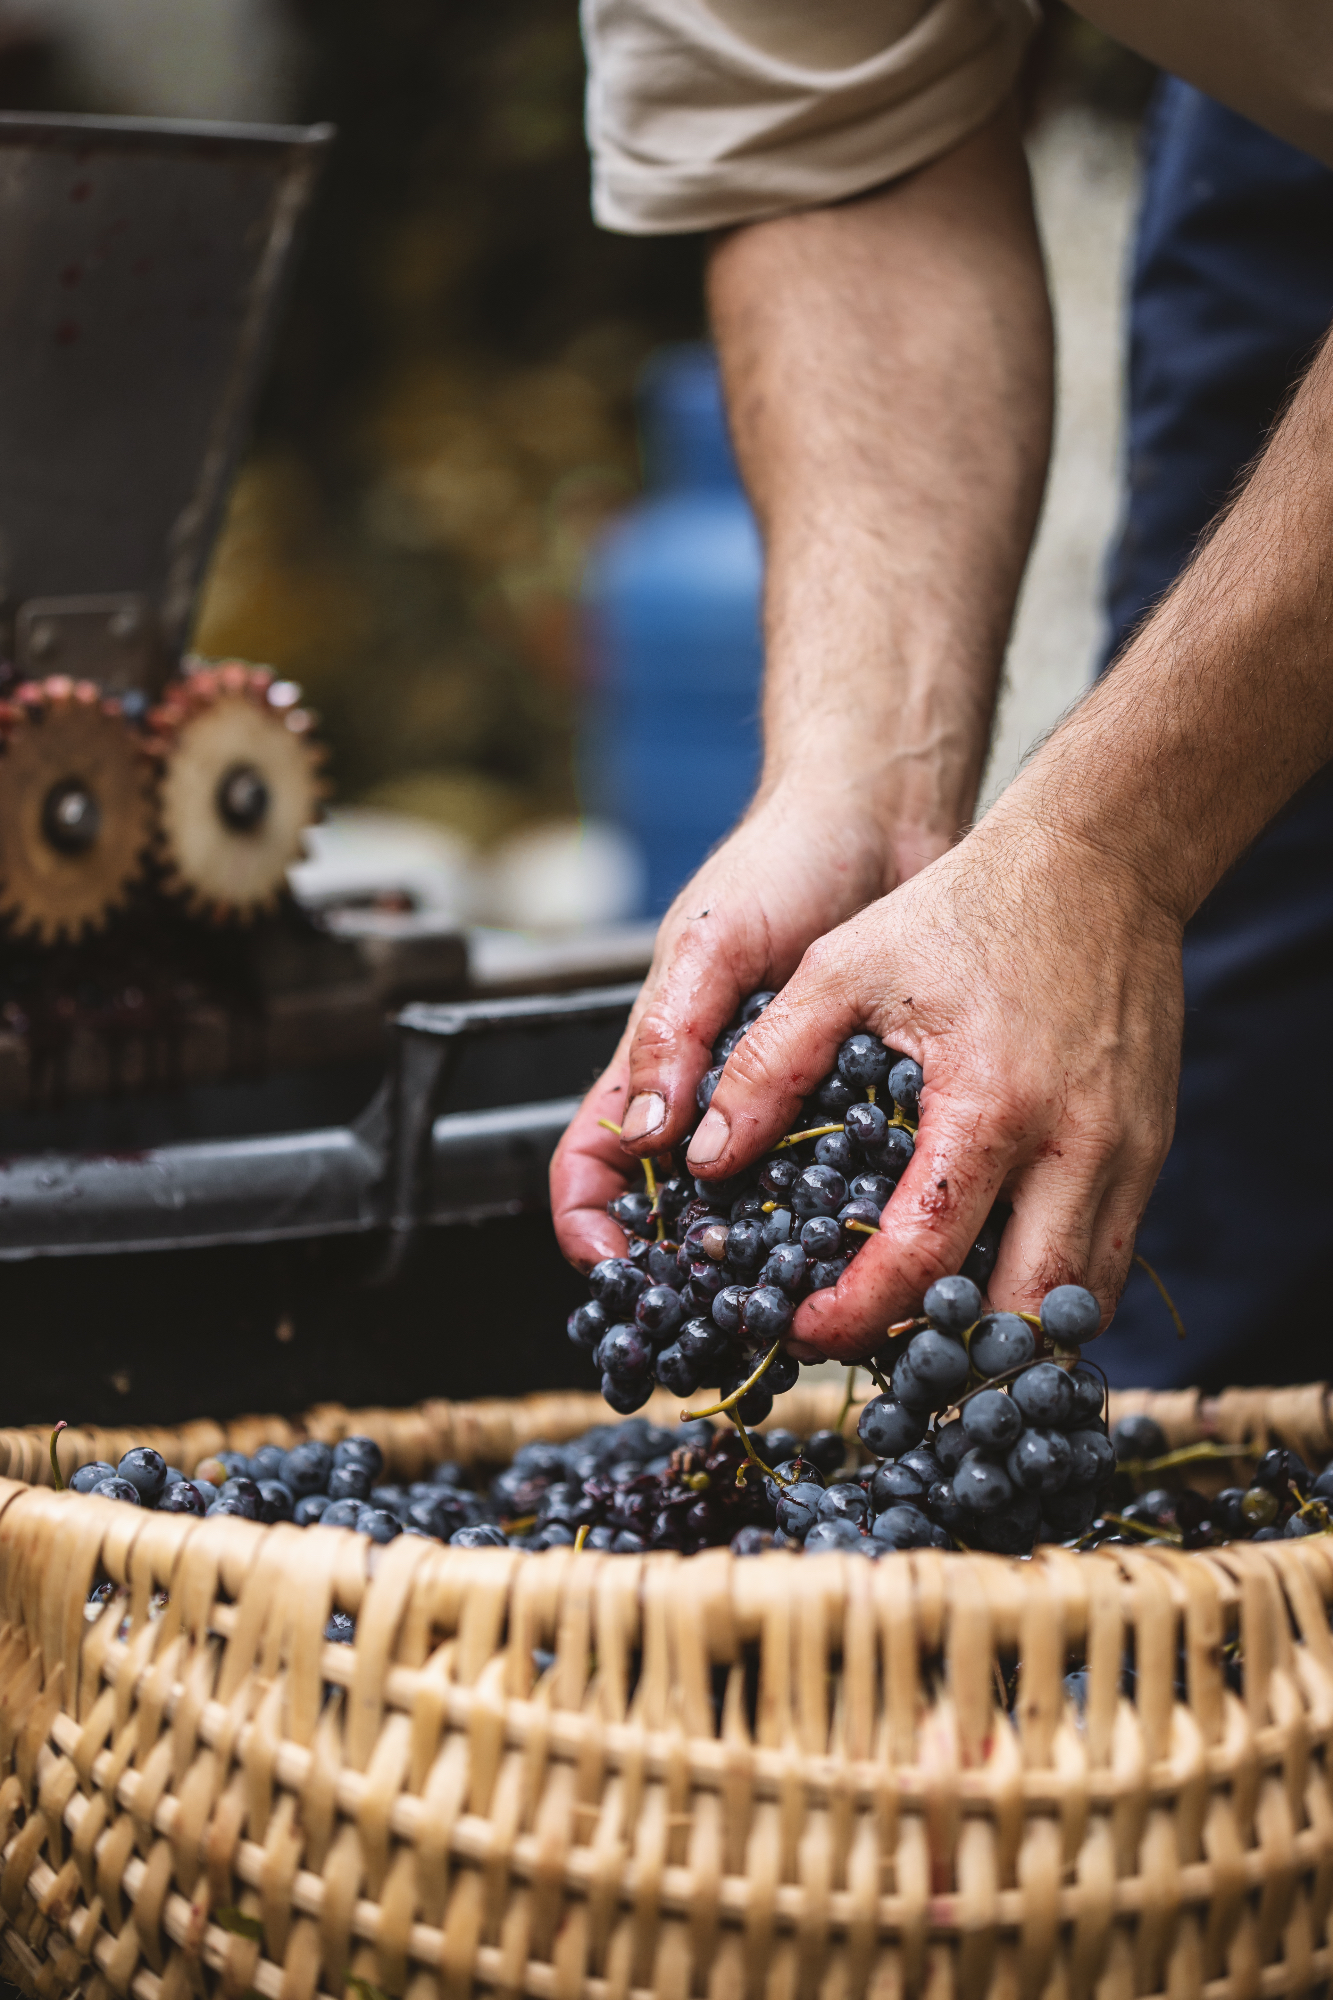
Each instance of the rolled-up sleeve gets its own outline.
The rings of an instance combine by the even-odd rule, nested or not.
[[[1014,84],[1039,0],[710,0],[583,0],[582,18],[589,65],[587,109],[595,217],[604,227],[634,234],[674,233],[712,228],[847,198],[910,171],[953,146],[992,116]]]

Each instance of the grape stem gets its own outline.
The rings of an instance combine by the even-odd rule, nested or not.
[[[852,1219],[843,1225],[846,1229],[866,1234],[881,1233],[878,1225],[872,1225]]]
[[[612,1132],[618,1136],[622,1135],[623,1127],[619,1124],[603,1118],[599,1118],[597,1122],[599,1126]]]
[[[854,1364],[847,1368],[845,1396],[833,1428],[840,1432],[855,1399],[855,1390],[858,1367]]]
[[[1183,1540],[1179,1530],[1165,1528],[1130,1520],[1120,1514],[1107,1512],[1101,1518],[1117,1527],[1140,1535],[1146,1539],[1156,1539],[1178,1544]]]
[[[67,1420],[59,1420],[51,1432],[49,1451],[55,1491],[65,1491],[65,1482],[59,1468],[57,1453],[57,1441],[62,1431],[69,1427]]]
[[[578,1527],[574,1543],[574,1550],[577,1554],[584,1548],[589,1531],[589,1524],[585,1522]]]
[[[892,1393],[891,1384],[884,1376],[874,1361],[868,1359],[863,1364],[871,1375],[881,1393],[887,1395]]]
[[[843,1132],[845,1129],[844,1125],[831,1123],[819,1127],[813,1128],[787,1135],[775,1143],[774,1151],[808,1140]]]
[[[1132,1260],[1146,1272],[1165,1304],[1175,1325],[1178,1340],[1186,1339],[1186,1330],[1181,1316],[1160,1276],[1150,1263],[1137,1252]]]
[[[1186,1464],[1211,1460],[1228,1460],[1238,1458],[1254,1458],[1261,1455],[1252,1446],[1219,1444],[1211,1441],[1201,1441],[1194,1444],[1177,1448],[1150,1460],[1119,1460],[1117,1468],[1133,1477],[1140,1477]]]
[[[771,1365],[779,1351],[780,1342],[775,1342],[763,1360],[749,1378],[726,1398],[704,1409],[682,1411],[680,1422],[691,1422],[722,1414],[734,1415],[735,1406],[763,1376]]]
[[[645,1180],[645,1187],[652,1204],[652,1213],[656,1223],[657,1240],[660,1245],[665,1239],[665,1220],[657,1210],[658,1198],[658,1186],[651,1158],[645,1155],[642,1163]]]

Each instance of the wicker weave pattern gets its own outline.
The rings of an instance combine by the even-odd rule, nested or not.
[[[1330,1976],[1333,1822],[1327,1758],[1333,1722],[1333,1538],[1205,1553],[1044,1551],[1030,1563],[925,1552],[869,1564],[855,1557],[629,1557],[446,1550],[408,1537],[376,1550],[352,1534],[193,1521],[27,1488],[0,1480],[0,1957],[29,1992],[178,2000],[192,1992],[298,2000],[502,1992],[562,2000],[1010,1996],[1251,1996],[1304,1993]],[[500,1460],[526,1435],[572,1435],[603,1407],[588,1397],[401,1413],[316,1412],[311,1430],[379,1434],[400,1477],[448,1454]],[[1309,1449],[1323,1431],[1323,1392],[1207,1411],[1207,1428],[1232,1439],[1280,1430]],[[40,1436],[0,1435],[10,1471],[41,1475]],[[83,1604],[99,1565],[126,1593],[89,1626]],[[161,1440],[186,1465],[224,1441],[215,1428]],[[322,1630],[333,1604],[358,1615],[356,1647],[325,1645]],[[796,1391],[783,1417],[818,1423],[832,1396]],[[1061,1677],[1085,1659],[1088,1697],[1080,1719]],[[69,1466],[119,1439],[62,1439]],[[1018,1661],[1018,1699],[1009,1713],[996,1672]],[[285,1427],[259,1423],[230,1434],[248,1448]],[[1243,1691],[1230,1690],[1224,1653],[1239,1643]]]

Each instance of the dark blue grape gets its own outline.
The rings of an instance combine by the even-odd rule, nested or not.
[[[809,1267],[809,1275],[811,1290],[818,1290],[834,1287],[850,1262],[848,1255],[833,1259],[817,1261]]]
[[[184,1478],[165,1487],[158,1503],[158,1511],[202,1516],[206,1511],[212,1491]]]
[[[960,1417],[955,1418],[938,1430],[934,1436],[934,1449],[941,1466],[947,1474],[952,1474],[969,1449],[973,1448]]]
[[[250,1457],[247,1468],[249,1476],[257,1482],[268,1480],[280,1480],[282,1476],[282,1466],[286,1456],[285,1448],[272,1444],[264,1444]],[[172,1476],[172,1468],[168,1467],[166,1476],[168,1484]]]
[[[867,1241],[867,1230],[878,1231],[880,1211],[871,1200],[855,1199],[845,1203],[839,1212],[838,1218],[843,1234],[844,1248],[848,1254],[856,1254]],[[859,1228],[848,1226],[859,1223]]]
[[[906,1170],[914,1154],[915,1142],[913,1135],[902,1126],[890,1126],[886,1132],[883,1144],[873,1161],[879,1170],[896,1182]]]
[[[237,1502],[240,1509],[244,1511],[245,1518],[257,1520],[261,1517],[262,1497],[258,1484],[247,1476],[243,1475],[227,1479],[216,1491],[216,1499]]]
[[[332,1501],[354,1499],[360,1502],[367,1502],[374,1477],[365,1467],[355,1464],[344,1464],[333,1468],[329,1476],[326,1489]]]
[[[824,1080],[817,1089],[814,1100],[817,1115],[828,1120],[842,1119],[860,1092],[848,1084],[839,1076],[834,1074]]]
[[[831,1167],[813,1165],[803,1170],[792,1187],[791,1204],[793,1215],[802,1220],[815,1215],[835,1216],[847,1200],[847,1184],[843,1175]]]
[[[934,1282],[925,1294],[923,1309],[932,1326],[943,1333],[959,1337],[976,1324],[981,1315],[982,1299],[977,1287],[969,1280],[958,1276],[945,1276]]]
[[[965,1455],[952,1480],[955,1496],[962,1505],[979,1515],[993,1514],[1013,1503],[1016,1491],[1005,1470],[976,1450]]]
[[[621,1324],[612,1328],[599,1345],[598,1361],[603,1373],[620,1382],[643,1378],[652,1367],[651,1347],[641,1330],[629,1324]],[[332,1481],[329,1490],[333,1492]]]
[[[778,1247],[792,1239],[795,1221],[792,1211],[789,1207],[777,1209],[764,1219],[763,1240],[766,1252]]]
[[[740,1330],[742,1311],[751,1287],[743,1285],[727,1285],[717,1294],[712,1303],[711,1317],[716,1327],[730,1336]]]
[[[885,1174],[868,1173],[857,1176],[850,1184],[849,1191],[851,1199],[872,1202],[878,1214],[882,1212],[892,1195],[894,1184]]]
[[[258,1518],[266,1523],[292,1520],[294,1508],[294,1497],[286,1486],[278,1479],[265,1479],[257,1482],[260,1498]]]
[[[773,1392],[769,1385],[768,1376],[774,1372],[771,1368],[741,1399],[735,1408],[743,1423],[750,1427],[763,1423],[772,1410]],[[747,1362],[724,1377],[720,1387],[723,1401],[733,1395],[754,1372],[754,1364]]]
[[[790,1297],[797,1297],[804,1287],[807,1273],[807,1258],[800,1242],[781,1245],[770,1253],[758,1277],[760,1287],[776,1287]]]
[[[1084,1287],[1066,1283],[1046,1293],[1040,1308],[1040,1317],[1043,1330],[1049,1339],[1066,1344],[1080,1344],[1093,1338],[1099,1330],[1101,1317],[1100,1307],[1094,1295]]]
[[[133,1447],[123,1455],[117,1468],[117,1477],[133,1485],[142,1504],[150,1507],[154,1505],[165,1486],[167,1469],[165,1458],[151,1447]]]
[[[944,1479],[930,1486],[926,1496],[925,1507],[930,1518],[943,1527],[953,1536],[964,1541],[970,1541],[975,1529],[977,1516],[959,1500],[951,1479]]]
[[[206,1517],[217,1516],[230,1516],[254,1521],[257,1516],[249,1511],[245,1502],[235,1496],[230,1496],[220,1493],[206,1509]]]
[[[1035,1357],[1036,1345],[1034,1333],[1022,1318],[1012,1313],[989,1313],[978,1322],[970,1343],[970,1353],[973,1365],[982,1377],[991,1377],[1027,1364]]]
[[[871,1532],[873,1539],[887,1548],[899,1550],[931,1546],[934,1540],[935,1527],[922,1508],[908,1504],[896,1504],[876,1515]]]
[[[866,1520],[870,1506],[866,1491],[854,1480],[841,1480],[826,1488],[821,1497],[817,1511],[818,1519],[822,1521],[845,1519],[858,1526]]]
[[[863,1093],[868,1087],[881,1085],[889,1074],[890,1054],[882,1042],[869,1033],[859,1032],[849,1037],[840,1047],[837,1058],[837,1072],[840,1078],[859,1093]]]
[[[1011,1385],[1010,1394],[1018,1405],[1026,1421],[1031,1425],[1061,1429],[1071,1421],[1074,1414],[1075,1396],[1065,1371],[1053,1362],[1039,1362],[1024,1371]]]
[[[672,1393],[684,1397],[692,1396],[698,1388],[702,1379],[699,1364],[683,1351],[679,1343],[674,1343],[663,1348],[656,1357],[654,1372],[658,1383]]]
[[[866,1403],[858,1421],[858,1436],[869,1451],[878,1458],[895,1457],[920,1442],[925,1432],[925,1418],[892,1396],[879,1395]]]
[[[644,1190],[624,1193],[607,1204],[608,1213],[631,1235],[646,1239],[654,1238],[656,1229],[653,1200]]]
[[[728,1347],[728,1335],[711,1319],[696,1318],[689,1321],[680,1331],[674,1344],[692,1364],[701,1370],[710,1361],[722,1355]]]
[[[210,1454],[222,1466],[226,1477],[248,1476],[249,1458],[247,1454],[226,1449]]]
[[[1169,1448],[1165,1432],[1155,1420],[1145,1414],[1131,1414],[1118,1421],[1111,1434],[1112,1442],[1118,1461],[1145,1461],[1164,1456]]]
[[[589,1275],[588,1284],[593,1297],[614,1321],[632,1312],[635,1302],[647,1283],[646,1275],[624,1258],[607,1258],[594,1265]]]
[[[814,1153],[815,1163],[832,1168],[846,1179],[855,1174],[859,1164],[858,1156],[844,1133],[831,1133],[823,1136],[815,1142]]]
[[[772,1532],[751,1524],[741,1528],[732,1536],[729,1546],[733,1556],[747,1557],[761,1554],[775,1546]]]
[[[888,1118],[880,1105],[866,1102],[849,1106],[844,1119],[844,1129],[848,1140],[864,1151],[876,1154],[882,1149],[888,1127]]]
[[[327,1444],[313,1440],[306,1440],[293,1447],[284,1456],[279,1475],[285,1485],[298,1497],[322,1492],[332,1468],[332,1450]]]
[[[775,990],[759,990],[752,994],[742,1003],[739,1016],[741,1025],[749,1027],[778,995]]]
[[[924,1081],[922,1067],[912,1058],[902,1058],[888,1071],[887,1080],[889,1093],[894,1102],[906,1116],[915,1116],[918,1109],[920,1096]]]
[[[368,1536],[372,1542],[383,1544],[397,1537],[402,1531],[402,1523],[388,1510],[368,1506],[363,1508],[356,1524],[358,1532]]]
[[[997,1262],[1004,1222],[1002,1218],[996,1218],[994,1212],[983,1224],[971,1248],[961,1264],[961,1274],[972,1280],[984,1294]]]
[[[696,1105],[701,1114],[707,1111],[723,1074],[724,1065],[720,1064],[708,1070],[700,1080],[696,1090]]]
[[[1067,1483],[1072,1463],[1072,1455],[1068,1439],[1059,1431],[1034,1428],[1025,1430],[1008,1454],[1005,1467],[1015,1485],[1025,1490],[1046,1495],[1056,1493]]]
[[[674,1333],[684,1318],[683,1306],[678,1292],[666,1286],[647,1287],[640,1295],[635,1307],[635,1324],[654,1342],[662,1341]]]
[[[800,1245],[810,1261],[826,1260],[838,1256],[841,1246],[841,1230],[838,1222],[833,1216],[820,1216],[810,1217],[803,1224],[800,1231]]]
[[[746,1217],[733,1223],[728,1233],[726,1245],[726,1264],[739,1277],[748,1277],[758,1269],[765,1256],[762,1217]]]
[[[969,1446],[996,1452],[1006,1451],[1018,1441],[1024,1429],[1023,1415],[1012,1399],[999,1390],[982,1390],[967,1400],[962,1409],[961,1420]]]
[[[1077,1367],[1067,1373],[1075,1397],[1074,1424],[1085,1427],[1100,1425],[1105,1392],[1102,1380],[1085,1368]]]
[[[870,1486],[870,1498],[876,1513],[902,1502],[923,1502],[931,1484],[917,1469],[898,1460],[886,1460],[877,1468]]]
[[[651,1376],[646,1375],[640,1380],[617,1381],[607,1373],[603,1373],[601,1384],[601,1394],[612,1409],[623,1415],[629,1415],[641,1408],[651,1395],[653,1384]]]
[[[782,1533],[801,1540],[819,1517],[819,1507],[824,1491],[822,1484],[804,1480],[783,1490],[777,1502],[777,1523]]]
[[[666,1285],[679,1290],[685,1279],[680,1268],[678,1247],[664,1243],[655,1243],[650,1246],[645,1270],[651,1285]]]
[[[806,1536],[804,1546],[806,1554],[812,1555],[829,1552],[861,1552],[864,1545],[864,1538],[856,1524],[848,1520],[818,1520]]]
[[[595,1301],[589,1301],[575,1309],[568,1317],[566,1327],[568,1337],[573,1344],[582,1349],[591,1352],[609,1328],[609,1322],[604,1308]]]
[[[914,1408],[939,1411],[955,1401],[966,1385],[969,1372],[968,1355],[962,1344],[934,1328],[928,1328],[911,1340],[895,1365],[892,1380],[894,1392],[900,1400]]]
[[[341,1439],[332,1452],[334,1469],[355,1463],[365,1468],[372,1484],[377,1482],[383,1469],[384,1462],[382,1450],[372,1438],[361,1435],[353,1435]]]
[[[764,1285],[750,1292],[745,1301],[742,1314],[742,1325],[745,1333],[751,1340],[769,1344],[778,1339],[788,1330],[793,1314],[792,1301],[774,1285]]]
[[[1078,1488],[1091,1487],[1101,1488],[1110,1480],[1115,1468],[1115,1454],[1108,1438],[1100,1429],[1073,1430],[1067,1434],[1072,1456],[1068,1480],[1069,1486]]]
[[[296,1525],[303,1527],[311,1525],[318,1521],[331,1503],[327,1494],[319,1492],[303,1496],[297,1500],[293,1512],[293,1519]]]
[[[821,1474],[828,1476],[842,1467],[846,1459],[847,1443],[841,1432],[829,1429],[814,1432],[801,1449],[801,1455],[807,1463],[814,1466]]]
[[[773,1396],[784,1394],[794,1386],[799,1378],[800,1365],[795,1357],[783,1351],[778,1353],[770,1365],[763,1380]]]
[[[68,1482],[69,1490],[85,1495],[94,1490],[101,1482],[118,1477],[116,1467],[106,1461],[92,1461],[80,1466],[72,1475]]]
[[[450,1546],[465,1548],[500,1547],[508,1545],[508,1538],[502,1530],[491,1524],[483,1523],[460,1528],[450,1538]]]
[[[786,1203],[801,1171],[800,1163],[788,1152],[773,1155],[763,1163],[758,1174],[758,1185],[767,1198]]]

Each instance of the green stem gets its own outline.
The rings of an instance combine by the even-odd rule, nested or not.
[[[1179,1340],[1186,1339],[1186,1330],[1181,1316],[1160,1276],[1147,1260],[1137,1253],[1132,1260],[1144,1269],[1164,1302],[1174,1322]]]
[[[722,1414],[734,1415],[734,1408],[745,1395],[763,1376],[771,1365],[780,1348],[780,1342],[775,1342],[763,1360],[751,1376],[727,1398],[708,1408],[681,1412],[681,1422],[690,1422]]]
[[[65,1484],[59,1468],[57,1453],[57,1441],[62,1431],[69,1427],[67,1420],[60,1420],[51,1432],[49,1451],[55,1491],[65,1491]]]

